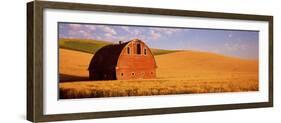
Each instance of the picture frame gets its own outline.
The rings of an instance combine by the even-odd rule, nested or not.
[[[222,110],[243,109],[250,108],[273,107],[273,16],[226,13],[195,11],[179,10],[165,9],[118,6],[72,3],[56,2],[38,1],[35,1],[27,3],[27,120],[34,122],[47,122],[52,121],[73,120],[90,119],[116,117],[135,116],[149,115],[166,114],[179,113],[196,112]],[[72,10],[69,12],[78,11],[81,13],[86,12],[101,12],[119,14],[136,14],[139,16],[166,16],[178,18],[187,17],[191,17],[209,19],[218,19],[234,21],[240,20],[245,21],[256,21],[266,23],[267,34],[266,42],[268,42],[268,53],[265,61],[267,61],[269,65],[265,65],[268,72],[266,80],[266,101],[258,101],[242,103],[235,103],[203,105],[189,106],[182,106],[155,108],[146,108],[122,110],[118,110],[98,111],[94,112],[88,111],[83,111],[68,113],[59,113],[47,114],[45,113],[46,107],[46,93],[51,93],[43,89],[47,87],[46,81],[47,81],[45,66],[47,57],[44,53],[46,50],[46,32],[44,28],[48,17],[46,15],[46,10],[60,10],[65,11]],[[79,104],[79,100],[74,102]]]

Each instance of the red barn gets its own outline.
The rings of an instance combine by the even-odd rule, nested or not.
[[[128,41],[128,42],[110,45],[105,46],[96,52],[92,59],[88,69],[89,71],[89,79],[92,80],[118,80],[141,79],[149,79],[156,78],[156,70],[157,66],[153,55],[151,51],[147,45],[142,41],[138,39],[133,39],[135,40]]]

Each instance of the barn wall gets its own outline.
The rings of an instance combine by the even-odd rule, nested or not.
[[[118,63],[116,69],[116,75],[117,79],[140,79],[138,78],[149,79],[156,78],[156,64],[153,56],[148,47],[143,43],[139,41],[131,41],[122,51],[122,52],[119,57]],[[136,54],[137,50],[135,45],[139,43],[141,44],[141,54]],[[127,47],[130,47],[130,54],[127,53]],[[144,55],[144,48],[146,48],[146,55]]]
[[[135,79],[151,79],[156,78],[156,73],[155,69],[140,69],[142,70],[138,69],[139,70],[133,69],[119,69],[121,70],[117,70],[116,75],[118,80],[122,80]],[[123,72],[123,76],[121,75]],[[135,74],[132,74],[133,73]]]
[[[89,76],[90,74],[89,79],[92,80],[116,80],[116,74],[114,69],[110,70],[96,71],[89,71]]]

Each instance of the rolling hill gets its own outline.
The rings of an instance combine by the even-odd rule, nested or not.
[[[258,61],[240,59],[206,52],[190,51],[184,51],[165,54],[154,56],[157,64],[157,79],[141,80],[132,80],[98,81],[89,81],[87,68],[91,58],[92,58],[93,54],[85,53],[77,51],[60,48],[60,63],[59,68],[60,78],[60,82],[59,86],[60,90],[60,99],[87,98],[107,97],[130,96],[141,96],[158,95],[179,94],[202,93],[234,92],[249,91],[258,91],[259,87],[258,70]]]
[[[258,60],[246,60],[238,58],[230,57],[212,53],[205,52],[191,51],[185,51],[183,52],[179,52],[161,55],[155,57],[158,68],[157,69],[157,74],[158,78],[190,79],[207,81],[214,80],[222,81],[223,80],[242,80],[247,81],[251,80],[258,81]]]
[[[158,67],[157,70],[157,78],[166,79],[198,79],[202,80],[215,79],[219,80],[222,79],[226,79],[241,78],[257,80],[258,74],[258,62],[253,60],[245,60],[221,55],[212,53],[193,51],[180,51],[182,52],[177,52],[159,55],[155,56],[156,63]],[[87,80],[88,74],[87,68],[93,55],[87,53],[71,50],[60,48],[60,67],[61,81],[72,81]]]
[[[60,39],[59,42],[59,47],[64,49],[68,49],[78,51],[89,53],[93,54],[94,53],[98,51],[98,50],[104,46],[111,44],[114,44],[110,42],[96,40],[88,39]],[[153,55],[160,55],[169,53],[178,52],[177,50],[169,50],[159,49],[151,48]]]
[[[79,81],[88,80],[88,66],[93,55],[91,54],[78,51],[71,50],[65,49],[60,48],[59,51],[60,52],[59,55],[60,55],[59,60],[59,74],[60,82],[71,81]]]
[[[102,48],[102,47],[113,43],[108,42],[95,40],[87,39],[60,39],[59,42],[59,46],[60,48],[72,50],[79,51],[92,54],[98,51],[98,49]]]

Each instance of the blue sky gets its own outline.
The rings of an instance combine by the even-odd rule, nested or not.
[[[256,31],[229,30],[200,29],[188,28],[179,28],[157,27],[133,26],[109,25],[87,24],[61,23],[59,23],[59,38],[71,38],[90,39],[101,40],[116,43],[121,40],[122,41],[128,41],[132,39],[137,38],[143,40],[149,47],[156,48],[176,50],[191,50],[204,51],[222,54],[224,55],[231,56],[239,57],[245,59],[258,59],[258,40],[259,33]]]

